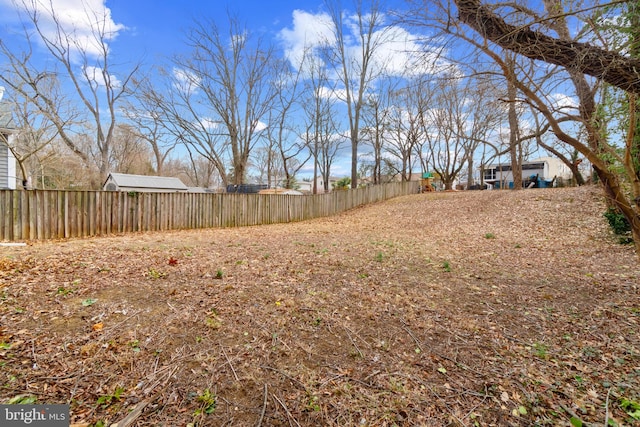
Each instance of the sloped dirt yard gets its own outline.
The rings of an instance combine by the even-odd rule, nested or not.
[[[284,225],[146,234],[42,243],[0,249],[0,402],[36,400],[40,403],[70,403],[74,425],[163,426],[450,426],[639,425],[640,419],[640,265],[631,245],[620,245],[602,216],[605,206],[599,188],[421,194],[402,197],[326,219]]]

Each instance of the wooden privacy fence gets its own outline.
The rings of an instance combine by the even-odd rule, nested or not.
[[[293,195],[225,194],[199,193],[160,193],[46,190],[0,190],[0,241],[41,240],[106,235],[133,232],[245,226],[291,222],[333,215],[355,207],[400,196],[418,192],[419,185],[416,181],[380,185],[346,191],[335,191],[329,194],[301,196]]]

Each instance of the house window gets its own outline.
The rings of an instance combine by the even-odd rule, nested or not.
[[[493,169],[485,169],[484,172],[484,180],[495,180],[496,178],[496,170],[492,168]]]
[[[529,163],[527,164],[523,164],[522,166],[522,170],[544,170],[544,163]]]

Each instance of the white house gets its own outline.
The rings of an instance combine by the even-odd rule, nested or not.
[[[297,181],[298,190],[305,193],[313,193],[313,179],[306,181]],[[319,176],[316,181],[317,188],[318,194],[324,193],[324,182],[323,178]],[[333,184],[343,178],[330,177],[328,181],[328,190],[330,193],[333,189]]]
[[[116,173],[110,173],[103,185],[103,191],[144,192],[187,192],[188,188],[179,178],[128,174]]]
[[[531,161],[523,162],[522,167],[522,181],[532,182],[536,178],[536,186],[543,187],[551,186],[556,178],[570,179],[572,176],[570,169],[559,159],[552,157],[544,157]],[[483,168],[483,178],[485,183],[498,187],[504,186],[513,187],[513,174],[511,164],[492,164]]]
[[[10,109],[8,103],[2,101],[2,97],[4,93],[4,87],[0,86],[0,189],[8,189],[15,190],[17,181],[16,168],[16,160],[13,154],[9,148],[9,144],[11,144],[14,137],[15,127]]]

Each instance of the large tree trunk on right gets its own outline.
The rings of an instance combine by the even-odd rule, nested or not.
[[[608,51],[590,44],[554,38],[537,31],[531,30],[529,26],[514,26],[507,23],[479,0],[454,0],[458,10],[458,18],[489,40],[504,48],[525,56],[529,58],[543,61],[590,75],[629,92],[640,94],[640,80],[637,75],[640,68],[640,59],[625,56],[616,52]]]

